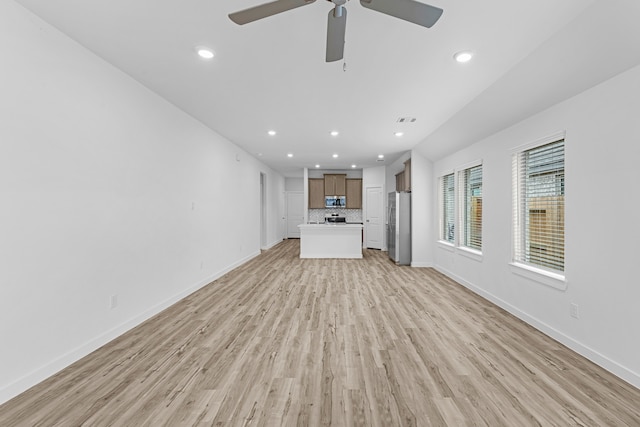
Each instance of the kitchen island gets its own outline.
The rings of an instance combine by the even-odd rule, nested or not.
[[[362,224],[302,224],[298,226],[300,230],[300,258],[362,258]]]

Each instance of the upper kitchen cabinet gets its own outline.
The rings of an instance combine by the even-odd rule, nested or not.
[[[411,190],[411,159],[408,159],[408,160],[404,162],[405,167],[404,172],[404,191],[410,192]]]
[[[411,159],[408,159],[404,164],[405,167],[404,170],[395,175],[396,179],[396,191],[401,192],[411,192]]]
[[[309,201],[309,209],[325,209],[324,186],[324,180],[320,178],[310,178],[308,187]]]
[[[362,179],[346,179],[346,209],[362,209]]]
[[[324,174],[324,196],[346,196],[346,174]]]
[[[400,172],[395,175],[396,185],[396,191],[401,192],[401,191],[405,191],[405,186],[404,182],[405,172],[403,171],[401,172]]]

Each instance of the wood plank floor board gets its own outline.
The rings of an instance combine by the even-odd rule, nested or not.
[[[0,407],[0,426],[326,426],[640,426],[640,391],[549,338],[433,269],[395,266],[382,251],[365,250],[363,260],[299,259],[299,240],[288,240],[265,252],[67,368]]]

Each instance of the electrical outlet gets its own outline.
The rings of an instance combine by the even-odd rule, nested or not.
[[[579,307],[577,304],[573,303],[571,303],[570,306],[570,313],[571,317],[578,319],[579,317]]]
[[[195,203],[196,202],[192,201],[191,206],[191,210],[194,211],[195,209]]]
[[[109,305],[110,309],[115,309],[118,305],[118,295],[111,295],[110,298]]]

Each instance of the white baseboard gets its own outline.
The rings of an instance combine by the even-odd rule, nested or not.
[[[433,263],[429,262],[412,262],[411,265],[411,267],[420,268],[432,268],[434,267]]]
[[[268,250],[283,242],[283,239],[279,239],[272,242],[266,246],[260,249],[264,250]]]
[[[221,270],[173,296],[119,325],[101,334],[82,345],[64,354],[50,362],[0,389],[0,404],[4,403],[60,371],[104,345],[135,327],[196,291],[207,285],[232,270],[247,262],[261,253],[257,252],[250,255]]]
[[[315,253],[308,254],[310,253],[301,253],[300,256],[301,259],[363,259],[362,253],[354,252],[355,253],[339,254],[338,255],[331,253]]]
[[[538,319],[533,317],[494,295],[471,283],[442,267],[438,266],[434,266],[435,269],[444,274],[478,295],[502,308],[556,341],[562,344],[627,382],[637,388],[640,388],[640,375],[589,347]]]

